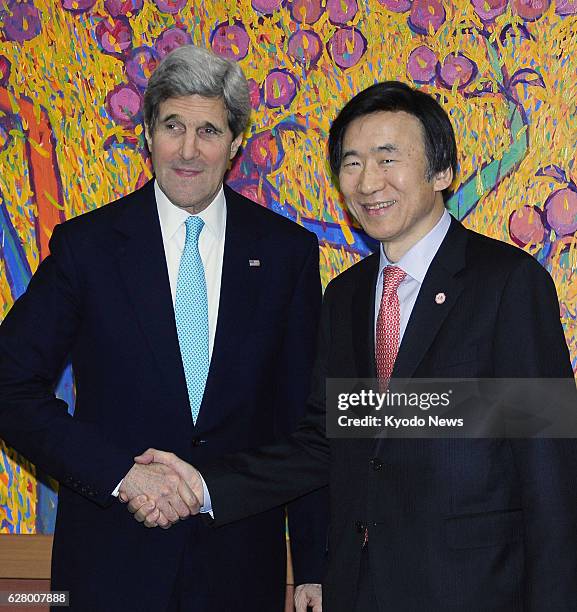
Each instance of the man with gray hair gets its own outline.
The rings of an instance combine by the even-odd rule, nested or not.
[[[69,591],[72,610],[103,611],[279,612],[283,609],[286,562],[284,508],[278,508],[218,530],[209,528],[196,518],[180,522],[194,510],[194,496],[178,475],[166,466],[134,464],[133,457],[149,447],[167,448],[193,464],[272,441],[295,428],[307,395],[320,301],[318,247],[315,235],[223,186],[225,171],[240,147],[251,110],[247,83],[239,66],[200,47],[184,46],[168,54],[151,77],[144,99],[145,134],[156,179],[122,199],[56,227],[50,253],[0,328],[0,436],[61,482],[53,552],[52,589]],[[320,583],[325,546],[324,495],[296,500],[288,509],[297,583]],[[120,502],[145,494],[160,509],[159,525],[171,530],[148,530],[136,523]],[[73,418],[52,391],[66,357],[72,358],[78,397]]]

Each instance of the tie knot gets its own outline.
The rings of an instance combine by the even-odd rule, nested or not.
[[[396,292],[399,286],[407,274],[400,268],[396,266],[386,266],[383,271],[383,294],[388,295]]]
[[[190,241],[198,242],[198,239],[204,225],[204,221],[200,217],[196,216],[189,216],[185,222],[186,230],[186,242],[192,242]]]

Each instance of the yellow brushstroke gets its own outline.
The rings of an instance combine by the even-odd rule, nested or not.
[[[525,203],[540,208],[552,191],[562,187],[545,177],[537,178],[538,169],[555,163],[571,177],[577,121],[571,101],[577,99],[577,55],[568,51],[577,47],[574,19],[556,16],[554,1],[544,17],[529,25],[534,40],[500,43],[499,34],[508,23],[522,24],[509,8],[486,28],[498,51],[498,69],[488,61],[486,40],[477,35],[482,23],[470,2],[446,1],[447,22],[435,33],[431,24],[427,35],[415,35],[407,25],[408,14],[390,12],[376,0],[358,2],[358,13],[351,22],[365,37],[369,45],[355,68],[344,71],[334,65],[328,43],[340,27],[330,23],[326,9],[315,24],[306,24],[307,8],[301,4],[295,21],[287,2],[270,16],[258,16],[249,0],[222,3],[191,0],[177,16],[161,13],[153,2],[145,2],[139,14],[129,17],[133,33],[132,46],[152,45],[163,31],[178,24],[192,33],[195,44],[209,45],[209,36],[217,24],[243,22],[249,39],[249,54],[240,62],[247,75],[261,87],[270,71],[284,68],[296,76],[298,93],[288,108],[269,108],[264,104],[254,111],[247,136],[296,123],[301,129],[280,132],[284,156],[277,170],[259,176],[258,187],[261,198],[265,182],[269,182],[300,219],[311,217],[339,224],[346,246],[352,243],[353,235],[343,216],[340,197],[327,171],[326,140],[331,121],[344,103],[366,86],[385,78],[408,81],[406,61],[411,51],[424,43],[441,59],[459,51],[476,63],[479,73],[472,85],[491,84],[495,93],[469,98],[469,86],[459,91],[460,78],[449,91],[436,84],[421,86],[426,91],[439,94],[454,123],[460,147],[458,184],[472,176],[480,194],[488,187],[481,182],[480,167],[502,157],[511,144],[507,102],[499,92],[502,81],[501,69],[509,75],[529,66],[539,70],[547,88],[517,86],[514,92],[530,115],[531,124],[513,136],[520,139],[528,129],[530,148],[521,164],[480,202],[465,222],[471,228],[508,241],[508,217]],[[134,189],[141,177],[149,178],[153,175],[139,148],[132,144],[132,136],[141,137],[143,127],[127,128],[114,123],[103,109],[107,93],[128,80],[123,59],[102,53],[94,41],[91,20],[63,8],[57,0],[36,3],[43,24],[40,33],[31,42],[3,44],[2,52],[12,66],[8,87],[9,111],[21,118],[19,99],[33,100],[35,121],[49,119],[64,193],[61,209],[68,218],[110,201]],[[0,192],[32,270],[38,265],[36,235],[30,206],[34,206],[24,132],[11,129],[0,151]],[[564,310],[563,322],[572,356],[577,355],[577,312],[577,248],[571,241],[568,254],[548,261]],[[288,55],[288,39],[299,27],[320,36],[324,49],[316,66],[303,66]],[[23,482],[9,491],[0,480],[0,499],[11,508],[17,528],[23,532],[34,531],[35,508],[28,517],[17,505],[15,493],[22,490],[32,503],[36,495],[25,490],[33,475],[22,469],[17,476]],[[357,254],[321,243],[320,256],[323,284],[359,259]],[[0,260],[0,313],[3,317],[13,300],[3,264]],[[44,157],[48,152],[49,140],[29,144]],[[349,55],[355,52],[353,35],[346,35],[343,46]],[[101,2],[94,5],[98,15],[114,23]],[[103,144],[114,135],[117,142],[105,151]],[[282,93],[277,81],[271,90],[276,98]],[[115,52],[120,53],[120,42],[111,37]],[[536,213],[529,212],[529,224],[537,221]],[[540,244],[526,249],[537,255]],[[306,38],[302,42],[305,52],[311,48]],[[0,502],[0,518],[7,517]],[[233,35],[231,49],[238,54]],[[48,198],[56,206],[53,193]],[[341,0],[343,13],[348,6]]]
[[[44,148],[42,143],[39,143],[34,140],[30,137],[29,136],[28,141],[35,151],[40,155],[45,158],[49,158],[51,153]]]

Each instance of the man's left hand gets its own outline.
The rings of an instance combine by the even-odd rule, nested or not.
[[[322,612],[322,584],[303,584],[296,587],[295,592],[295,604],[296,612],[306,612],[308,607],[312,608],[312,612]]]

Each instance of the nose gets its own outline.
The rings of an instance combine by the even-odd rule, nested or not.
[[[194,159],[198,154],[198,147],[197,136],[194,131],[186,131],[182,138],[180,154],[183,160],[187,160]]]
[[[379,169],[375,163],[370,161],[364,165],[359,176],[357,187],[357,190],[364,195],[369,195],[383,189],[384,185],[384,179],[382,170]]]

